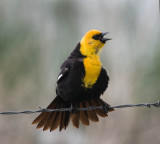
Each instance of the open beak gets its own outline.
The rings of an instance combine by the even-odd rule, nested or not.
[[[110,38],[103,38],[104,36],[105,35],[109,33],[110,32],[105,32],[101,34],[102,38],[101,40],[103,44],[104,43],[109,40],[113,40]]]

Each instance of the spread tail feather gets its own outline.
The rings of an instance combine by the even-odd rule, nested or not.
[[[64,111],[44,112],[43,112],[31,123],[33,124],[37,124],[37,129],[42,128],[43,126],[43,131],[50,129],[51,132],[59,127],[59,131],[63,130],[61,129],[66,129],[69,124],[71,118],[73,126],[77,128],[79,127],[80,120],[82,124],[88,126],[89,124],[89,120],[93,121],[94,122],[98,122],[99,120],[98,116],[104,117],[108,116],[105,110],[101,109],[94,109],[96,110],[78,111],[74,112]],[[94,99],[78,102],[76,102],[72,103],[73,108],[82,108],[94,106],[106,106],[108,111],[109,112],[114,110],[113,108],[109,108],[111,107],[101,99],[99,97],[98,99]],[[65,102],[61,97],[57,96],[56,97],[47,108],[48,109],[55,109],[66,108],[70,108],[71,106],[72,105],[68,102]]]
[[[79,128],[79,111],[75,111],[77,112],[72,112],[71,117],[73,126],[77,128]],[[72,103],[73,108],[78,108],[79,107],[78,103],[74,103],[76,102]]]
[[[89,121],[87,112],[85,111],[80,111],[80,119],[81,123],[88,126],[89,125]],[[85,106],[83,102],[80,102],[80,108],[86,107]]]

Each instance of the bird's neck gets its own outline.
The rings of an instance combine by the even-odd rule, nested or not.
[[[72,51],[69,57],[70,58],[85,58],[87,56],[82,55],[82,53],[80,51],[80,47],[81,47],[79,42],[73,51]]]

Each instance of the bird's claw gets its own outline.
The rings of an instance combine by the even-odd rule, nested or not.
[[[75,109],[71,103],[70,111],[69,112],[73,114],[78,113],[78,110],[76,108]]]

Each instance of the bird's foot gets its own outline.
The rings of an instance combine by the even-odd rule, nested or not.
[[[70,112],[73,114],[77,114],[78,112],[78,110],[74,107],[73,106],[72,102],[71,105],[69,113]]]
[[[106,102],[101,99],[100,99],[103,105],[103,109],[105,113],[109,113],[108,112],[110,108],[110,107]]]

